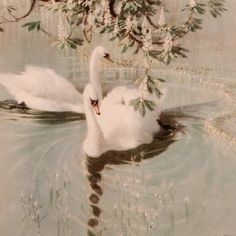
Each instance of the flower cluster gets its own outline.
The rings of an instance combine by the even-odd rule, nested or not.
[[[151,27],[146,34],[145,36],[144,34],[143,41],[143,46],[142,48],[145,53],[149,52],[153,47],[152,40],[152,34]]]
[[[111,16],[109,8],[107,8],[104,16],[104,23],[107,27],[108,26],[112,24],[112,16]]]
[[[67,38],[68,38],[69,34],[68,30],[65,24],[65,20],[63,16],[64,15],[60,15],[59,17],[58,28],[58,38],[59,40],[63,40]]]
[[[164,48],[164,52],[170,52],[173,46],[173,42],[172,37],[170,32],[167,32],[165,40],[163,47]]]
[[[128,15],[125,22],[125,28],[126,32],[130,32],[132,29],[133,25],[133,21],[131,15]]]
[[[142,101],[145,101],[143,100],[147,99],[148,95],[148,88],[147,86],[148,78],[149,77],[145,76],[140,85],[138,89],[139,91],[139,96]]]

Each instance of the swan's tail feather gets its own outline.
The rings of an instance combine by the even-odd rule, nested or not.
[[[10,83],[10,76],[6,74],[0,74],[0,84],[4,86],[4,87],[8,87]]]
[[[12,81],[12,79],[13,79],[11,74],[0,74],[0,85],[2,85],[10,94],[14,95],[13,91],[12,91],[14,88]]]

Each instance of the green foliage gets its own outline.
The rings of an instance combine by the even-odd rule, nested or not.
[[[58,0],[56,1],[40,1],[40,6],[53,13],[55,17],[54,21],[58,31],[57,35],[49,33],[42,26],[40,21],[34,21],[26,23],[22,26],[31,31],[39,31],[44,33],[53,39],[54,45],[61,49],[68,48],[76,49],[87,41],[90,42],[94,33],[106,34],[109,41],[116,41],[119,45],[122,53],[125,53],[131,49],[133,53],[142,53],[149,64],[153,59],[162,62],[167,65],[177,58],[186,58],[188,51],[185,47],[180,44],[183,38],[190,33],[202,29],[203,16],[208,10],[213,17],[217,17],[226,11],[225,4],[225,0],[189,0],[189,3],[179,10],[183,19],[181,22],[169,23],[164,14],[171,14],[166,7],[165,0],[125,0],[121,1],[109,0]],[[146,92],[149,94],[155,94],[158,98],[162,96],[159,86],[160,82],[165,82],[161,79],[154,78],[146,74],[141,83],[142,91],[139,98],[133,100],[129,103],[144,116],[147,111],[152,111],[155,106],[154,102],[147,99]],[[17,10],[12,6],[5,6],[8,17],[2,17],[3,21],[0,20],[0,25],[9,22],[16,22],[28,16],[35,6],[33,1],[29,12],[21,17],[16,17],[13,13]],[[4,29],[0,26],[0,33]]]
[[[163,62],[168,65],[171,61],[173,59],[179,57],[185,58],[187,57],[186,54],[188,51],[187,49],[180,46],[181,45],[177,45],[175,46],[171,46],[168,50],[164,49],[160,51],[154,50],[149,51],[149,56]]]
[[[6,6],[6,9],[8,13],[11,13],[17,10],[16,9],[14,6],[10,5]]]
[[[66,38],[62,40],[59,40],[53,43],[53,46],[55,46],[60,49],[69,48],[76,49],[78,45],[81,45],[82,44],[82,40],[78,38]]]
[[[209,10],[212,16],[216,18],[216,17],[221,16],[222,13],[226,11],[227,11],[225,7],[224,6],[226,1],[224,0],[211,0],[208,2]]]
[[[148,111],[152,111],[154,110],[156,105],[155,102],[154,102],[146,97],[146,94],[148,97],[148,94],[154,94],[159,100],[162,95],[163,95],[160,90],[159,87],[160,83],[164,83],[166,81],[160,78],[156,78],[149,75],[146,75],[145,80],[145,84],[142,80],[139,88],[140,94],[141,95],[137,98],[133,99],[129,102],[129,105],[133,106],[135,111],[139,111],[139,112],[143,117]]]
[[[159,83],[161,82],[165,82],[165,80],[158,78],[154,78],[149,75],[147,75],[147,88],[148,92],[152,94],[153,92],[159,99],[162,95],[162,94],[158,87],[159,87]]]
[[[41,2],[41,6],[54,13],[56,17],[60,18],[65,22],[64,26],[59,20],[58,27],[62,31],[66,24],[68,29],[68,34],[64,33],[63,35],[53,36],[56,45],[63,49],[67,47],[75,49],[86,41],[90,42],[93,34],[95,31],[101,34],[108,34],[108,39],[111,41],[117,40],[121,46],[121,52],[125,53],[131,48],[135,54],[141,51],[145,54],[168,65],[174,59],[181,57],[186,58],[186,54],[188,50],[181,46],[178,41],[190,32],[195,32],[202,29],[202,17],[208,8],[211,15],[215,17],[220,16],[225,10],[225,0],[205,0],[205,2],[200,2],[197,0],[190,0],[189,4],[185,5],[182,10],[186,15],[186,19],[180,23],[172,24],[168,24],[168,20],[163,26],[158,19],[158,14],[161,19],[165,18],[163,11],[168,14],[168,9],[161,11],[165,1],[157,0],[135,0],[131,1],[127,0],[123,1],[105,0],[91,0],[75,1],[62,0],[58,1],[45,1]],[[40,21],[33,21],[22,25],[30,31],[37,30],[45,33],[50,36],[45,29],[42,29]],[[79,43],[73,41],[72,36],[78,38],[79,32],[84,34],[84,39],[79,39]],[[12,12],[16,10],[13,6],[8,6],[7,11],[12,17]]]
[[[41,22],[39,21],[32,21],[34,22],[29,22],[24,24],[22,27],[27,27],[28,29],[28,31],[37,30],[38,32],[41,28]]]
[[[145,99],[139,98],[135,98],[137,99],[134,99],[130,101],[129,105],[133,106],[135,111],[139,111],[140,115],[144,117],[147,111],[153,111],[156,105],[153,101]]]
[[[187,4],[183,10],[184,11],[189,11],[189,12],[203,15],[205,12],[205,8],[206,4],[201,3],[197,3],[196,1],[196,5],[192,6],[189,4]]]

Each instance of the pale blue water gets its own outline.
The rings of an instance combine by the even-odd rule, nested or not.
[[[81,145],[86,133],[86,124],[84,119],[74,114],[62,114],[42,113],[22,114],[18,112],[1,109],[0,135],[1,157],[0,173],[1,203],[0,229],[1,235],[87,235],[89,219],[96,218],[99,226],[94,227],[95,235],[217,235],[221,232],[234,232],[235,228],[234,221],[236,210],[234,206],[235,192],[235,154],[234,147],[229,147],[227,142],[221,141],[221,137],[207,131],[205,124],[206,119],[216,113],[227,110],[227,103],[219,92],[194,82],[182,82],[171,79],[166,76],[169,95],[164,107],[174,110],[178,121],[185,126],[184,131],[177,134],[174,141],[163,153],[137,163],[133,161],[129,164],[110,164],[109,160],[103,160],[92,165],[96,175],[96,168],[101,165],[101,181],[95,187],[98,191],[94,201],[89,198],[94,192],[94,188],[90,188],[87,176],[86,160],[81,151]],[[95,217],[90,204],[94,205],[95,211],[101,212],[100,217]]]

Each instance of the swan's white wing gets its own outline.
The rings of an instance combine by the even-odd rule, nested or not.
[[[45,68],[27,66],[26,71],[20,75],[8,74],[0,74],[0,83],[6,87],[9,92],[13,95],[18,102],[24,101],[30,107],[35,109],[46,110],[58,111],[69,110],[73,110],[73,107],[81,107],[78,112],[82,112],[83,108],[82,101],[82,97],[72,84],[65,79],[54,72],[53,70]]]
[[[60,100],[63,101],[74,102],[79,96],[80,100],[82,97],[71,83],[70,83],[65,79],[50,69],[37,67],[29,67],[31,66],[27,67],[25,72],[22,73],[18,79],[22,79],[22,82],[17,83],[17,85],[20,89],[33,95],[38,97],[49,98],[49,99],[53,98],[58,101]]]
[[[138,90],[136,89],[130,89],[124,86],[120,86],[116,87],[109,92],[106,97],[105,102],[111,104],[119,104],[128,105],[130,101],[131,100],[138,97],[139,95]]]
[[[124,96],[126,92],[127,88],[123,86],[119,86],[113,89],[108,93],[103,101],[104,104],[104,102],[106,103],[108,102],[110,104],[123,104],[124,102]]]

